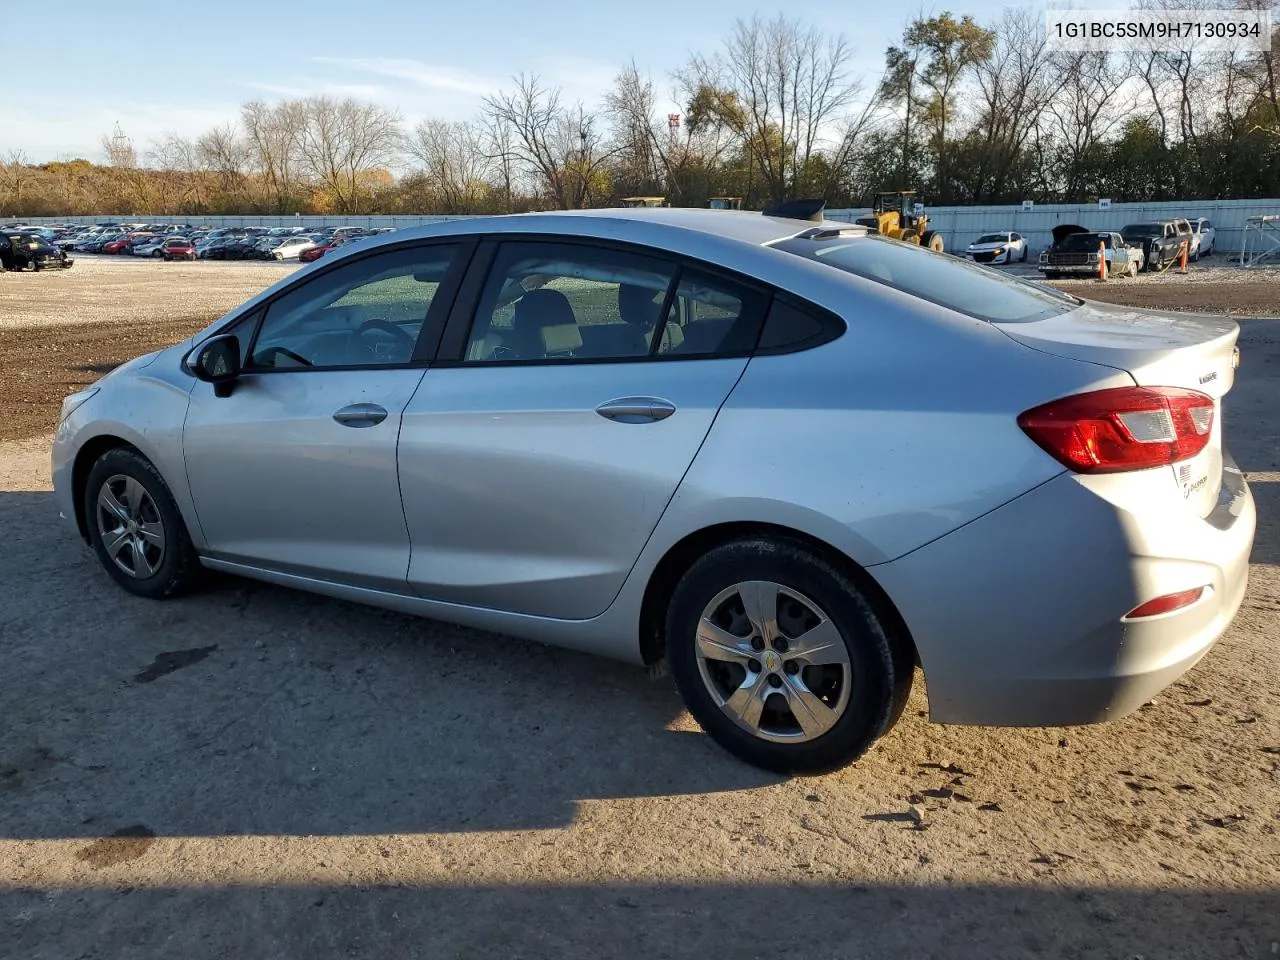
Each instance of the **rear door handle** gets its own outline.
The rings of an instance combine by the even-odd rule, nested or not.
[[[333,420],[344,426],[358,428],[369,427],[379,424],[387,417],[388,411],[379,405],[371,403],[354,403],[341,408],[333,414]]]
[[[672,415],[676,411],[676,407],[668,401],[652,397],[627,397],[609,401],[597,407],[596,412],[607,419],[622,423],[646,423],[660,421]]]

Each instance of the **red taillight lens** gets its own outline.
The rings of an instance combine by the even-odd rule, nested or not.
[[[1128,613],[1121,619],[1129,620],[1152,617],[1171,612],[1189,606],[1201,599],[1208,588],[1203,586],[1192,589],[1165,595],[1149,601],[1137,607]]]
[[[1169,465],[1196,456],[1209,443],[1215,404],[1211,397],[1192,390],[1168,387],[1120,387],[1066,397],[1026,411],[1018,417],[1019,426],[1048,453],[1069,468],[1079,473],[1110,473]]]

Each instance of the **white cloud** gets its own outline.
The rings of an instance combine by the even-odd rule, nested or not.
[[[313,62],[381,75],[405,81],[427,89],[482,96],[493,92],[499,84],[492,79],[472,72],[410,59],[384,58],[352,58],[312,57]]]

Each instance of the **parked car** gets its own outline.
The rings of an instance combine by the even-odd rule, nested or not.
[[[1095,276],[1099,275],[1100,249],[1106,261],[1108,276],[1137,276],[1144,263],[1142,248],[1139,244],[1127,242],[1121,234],[1108,231],[1094,232],[1076,224],[1059,224],[1052,229],[1052,245],[1040,254],[1037,268],[1048,280],[1068,276]]]
[[[300,253],[317,245],[316,241],[305,235],[287,237],[272,250],[272,256],[275,260],[296,259]]]
[[[182,237],[171,237],[162,243],[160,254],[165,261],[182,260],[196,261],[196,249],[190,240]]]
[[[222,236],[209,239],[204,249],[198,254],[199,258],[218,260],[227,259],[227,249],[233,245],[238,244],[242,238],[231,236]]]
[[[1200,217],[1189,220],[1193,238],[1192,248],[1192,259],[1198,261],[1200,257],[1212,255],[1216,238],[1216,231],[1211,221],[1207,218]]]
[[[128,250],[133,256],[157,258],[163,257],[163,248],[165,241],[165,236],[155,236],[142,240],[135,241]]]
[[[38,235],[16,232],[0,232],[0,268],[6,271],[56,269],[70,268],[74,262],[64,251]]]
[[[964,256],[978,263],[991,264],[1006,264],[1018,261],[1025,262],[1028,258],[1028,246],[1026,241],[1019,233],[1013,232],[983,234],[964,251]]]
[[[1158,220],[1126,224],[1120,232],[1126,243],[1142,247],[1146,271],[1158,271],[1168,262],[1177,258],[1181,250],[1184,237],[1175,220]],[[1187,224],[1188,234],[1191,227]]]
[[[895,723],[921,663],[933,719],[947,723],[1048,726],[1110,720],[1137,708],[1196,664],[1227,627],[1242,603],[1257,514],[1245,479],[1222,445],[1221,402],[1234,381],[1238,324],[1226,318],[1101,305],[838,222],[726,211],[628,208],[446,222],[365,241],[286,277],[185,342],[138,358],[65,400],[52,448],[55,501],[117,585],[141,597],[176,596],[206,567],[647,664],[667,663],[689,710],[715,740],[740,757],[775,771],[818,771],[849,763]]]
[[[299,253],[298,258],[300,262],[312,262],[345,245],[349,242],[336,237],[326,241],[319,242],[314,246]]]

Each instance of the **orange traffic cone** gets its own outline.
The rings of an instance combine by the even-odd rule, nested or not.
[[[1107,281],[1107,262],[1105,256],[1105,243],[1100,240],[1099,249],[1099,266],[1098,281]]]
[[[1179,258],[1179,273],[1183,274],[1187,274],[1188,252],[1189,242],[1184,239],[1181,244]]]

